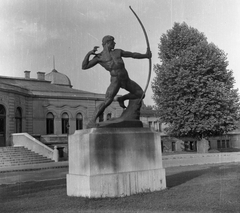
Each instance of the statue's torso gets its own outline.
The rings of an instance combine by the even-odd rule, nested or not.
[[[125,65],[123,60],[121,56],[121,50],[117,49],[115,49],[108,54],[108,53],[103,52],[98,55],[99,61],[100,59],[99,64],[109,71],[111,76],[114,77],[116,77],[120,79],[124,79],[128,78],[128,74],[126,68],[125,70]]]

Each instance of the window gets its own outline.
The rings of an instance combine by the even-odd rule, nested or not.
[[[184,150],[186,151],[190,149],[189,146],[189,141],[184,141]]]
[[[217,140],[217,148],[220,149],[231,148],[230,140]]]
[[[5,109],[3,105],[0,105],[0,147],[5,146],[6,146],[5,136],[6,132],[5,133],[6,125],[6,113]]]
[[[230,145],[229,140],[226,140],[226,148],[230,148]]]
[[[107,116],[107,118],[105,119],[110,120],[111,118],[111,113],[108,113]]]
[[[6,112],[5,113],[5,109],[3,105],[0,105],[0,114],[1,116],[5,116]]]
[[[16,130],[16,133],[21,133],[22,131],[22,111],[20,107],[19,106],[16,110],[15,115],[15,122],[16,128],[15,126]]]
[[[147,122],[149,123],[149,128],[153,127],[152,126],[152,121]]]
[[[81,113],[78,113],[76,117],[76,130],[79,130],[83,128],[83,117]]]
[[[46,122],[46,127],[47,129],[46,130],[47,134],[54,134],[54,115],[52,113],[48,113],[47,115]]]
[[[220,148],[225,148],[225,140],[222,140],[222,147]]]
[[[67,113],[63,113],[62,116],[62,134],[68,134],[69,122],[69,117]]]
[[[195,145],[194,141],[190,141],[190,145],[189,143],[190,147],[190,150],[195,150]]]
[[[197,141],[184,141],[185,152],[186,151],[197,151]]]
[[[176,151],[176,142],[172,142],[172,151]]]

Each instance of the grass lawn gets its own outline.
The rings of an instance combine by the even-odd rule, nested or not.
[[[167,176],[167,189],[156,192],[133,195],[128,197],[116,198],[93,199],[74,197],[68,197],[66,193],[66,179],[36,182],[30,182],[18,184],[0,186],[0,213],[6,213],[10,212],[17,213],[23,213],[27,212],[32,213],[36,212],[53,213],[104,212],[102,213],[112,212],[137,212],[141,213],[156,212],[217,212],[240,212],[240,163],[234,163],[230,164],[216,165],[170,168],[166,168]]]

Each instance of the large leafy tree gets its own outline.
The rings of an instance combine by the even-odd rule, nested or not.
[[[160,39],[159,50],[159,55],[160,63],[154,66],[156,76],[152,84],[154,95],[153,97],[155,101],[159,115],[162,121],[170,125],[167,130],[170,134],[177,136],[189,136],[201,138],[213,135],[219,135],[236,129],[236,123],[239,119],[239,103],[238,92],[234,87],[234,78],[231,70],[227,69],[228,63],[226,54],[212,43],[208,43],[207,39],[204,34],[184,23],[175,23],[172,29],[168,30],[167,33],[162,35]]]

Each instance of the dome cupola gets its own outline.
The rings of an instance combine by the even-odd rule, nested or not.
[[[56,85],[69,87],[72,88],[71,82],[69,78],[66,75],[59,72],[55,69],[54,68],[51,72],[45,75],[45,80],[50,81],[51,81],[51,83]]]

